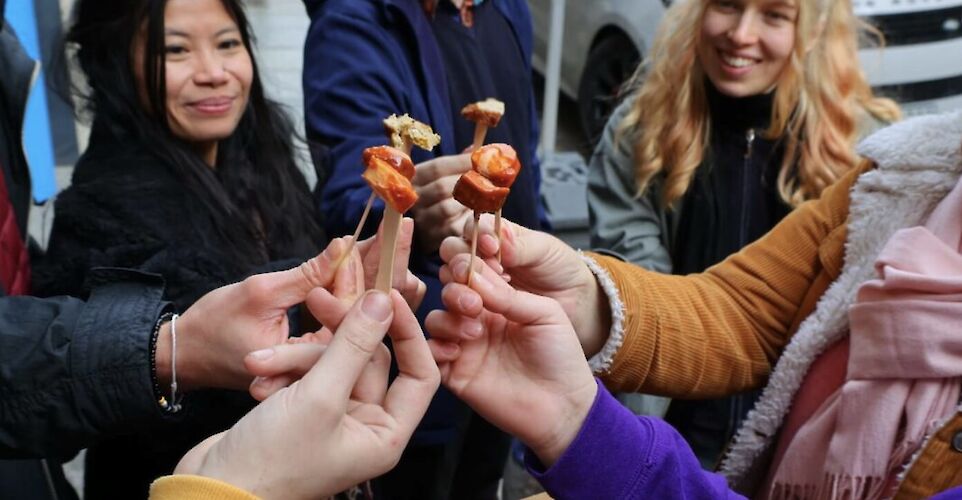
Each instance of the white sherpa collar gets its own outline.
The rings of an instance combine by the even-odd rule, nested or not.
[[[759,401],[746,419],[720,469],[733,487],[753,489],[755,463],[773,443],[798,389],[812,363],[826,348],[845,336],[848,330],[848,311],[861,284],[874,276],[874,260],[895,230],[922,224],[937,204],[955,186],[962,168],[962,112],[914,118],[882,130],[866,139],[859,147],[860,154],[875,161],[879,168],[863,175],[852,190],[844,266],[839,276],[822,296],[813,312],[801,325],[780,357]]]

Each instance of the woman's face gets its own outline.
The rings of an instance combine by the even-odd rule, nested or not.
[[[244,45],[238,27],[219,0],[170,0],[166,3],[164,18],[164,49],[166,80],[166,111],[171,130],[178,137],[188,142],[203,146],[216,143],[232,134],[236,128],[248,103],[253,74],[251,56]],[[143,37],[135,46],[135,73],[142,92],[146,87],[143,74]]]
[[[707,76],[720,92],[731,97],[746,97],[767,92],[775,86],[790,58],[795,42],[795,28],[798,10],[796,0],[709,0],[702,21],[700,42],[697,48],[698,58]]]

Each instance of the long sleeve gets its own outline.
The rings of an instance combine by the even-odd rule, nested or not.
[[[686,276],[669,276],[647,271],[639,267],[599,255],[593,256],[613,282],[624,305],[625,320],[623,332],[613,332],[608,344],[620,343],[610,365],[601,367],[608,387],[675,397],[716,397],[759,386],[763,383],[800,319],[803,303],[813,300],[808,295],[816,281],[825,279],[824,262],[841,262],[851,187],[866,166],[850,173],[824,192],[822,198],[800,206],[763,238],[701,274]]]
[[[663,273],[670,273],[672,269],[669,251],[670,239],[668,217],[665,211],[660,205],[657,186],[652,187],[642,196],[637,196],[634,157],[631,132],[619,133],[619,128],[635,100],[627,99],[617,108],[608,121],[601,139],[590,161],[587,190],[592,248],[608,250],[637,265]]]
[[[545,470],[529,450],[525,458],[527,469],[555,500],[597,498],[616,500],[645,498],[726,499],[744,498],[729,490],[723,477],[702,470],[697,459],[682,437],[669,425],[658,419],[636,416],[621,405],[600,385],[594,404],[574,441],[550,469]]]
[[[149,500],[257,500],[259,497],[226,483],[205,477],[188,475],[175,475],[158,478],[151,486]]]
[[[0,457],[66,457],[104,436],[122,433],[163,418],[153,395],[149,361],[150,339],[155,323],[167,306],[161,299],[163,282],[157,277],[123,270],[99,270],[91,278],[95,286],[88,302],[64,297],[42,299],[27,297],[0,297]]]
[[[304,83],[306,123],[310,140],[320,144],[324,153],[319,160],[327,181],[320,187],[319,202],[330,235],[350,234],[359,220],[371,191],[361,176],[363,169],[361,154],[365,148],[386,143],[386,138],[381,120],[393,113],[411,113],[415,119],[431,122],[424,109],[418,109],[419,97],[407,94],[408,86],[403,82],[413,82],[418,78],[408,61],[410,48],[399,45],[392,30],[400,28],[387,26],[381,11],[370,2],[357,2],[342,9],[327,9],[312,20],[305,47]],[[382,201],[376,200],[367,230],[373,232],[384,206]],[[419,163],[431,157],[415,149],[412,159]]]

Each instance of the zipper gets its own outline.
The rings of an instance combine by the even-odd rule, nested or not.
[[[752,159],[753,146],[756,136],[754,128],[749,128],[746,132],[746,147],[743,162],[743,169],[741,173],[741,178],[742,194],[740,202],[740,206],[739,245],[745,245],[747,242],[748,208],[748,201],[750,193],[748,172]]]
[[[50,465],[46,459],[42,459],[40,460],[49,491],[52,499],[55,500],[59,500],[59,496],[56,488],[54,479],[50,469]]]

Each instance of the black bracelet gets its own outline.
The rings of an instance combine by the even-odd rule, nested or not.
[[[160,331],[163,324],[169,322],[173,316],[173,312],[166,312],[158,319],[154,326],[150,341],[150,353],[149,358],[151,378],[155,400],[160,408],[165,412],[172,413],[171,406],[161,391],[157,375],[156,362],[157,345]]]

